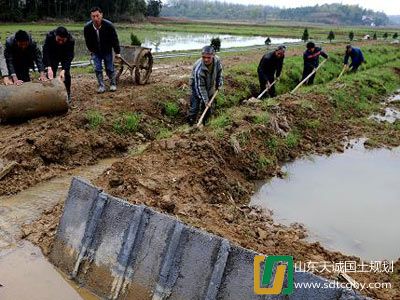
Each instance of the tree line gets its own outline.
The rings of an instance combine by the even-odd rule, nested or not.
[[[163,3],[159,0],[105,0],[36,0],[0,0],[0,21],[12,22],[29,21],[33,21],[51,18],[65,18],[77,21],[87,20],[89,17],[89,11],[92,6],[99,6],[103,10],[105,17],[114,21],[131,20],[141,20],[145,15],[158,16]]]
[[[235,4],[217,1],[199,0],[171,0],[162,9],[161,15],[169,17],[182,17],[200,19],[218,19],[263,21],[274,19],[333,24],[362,25],[371,25],[373,22],[376,26],[389,24],[389,19],[386,14],[365,9],[357,5],[328,4],[286,9],[280,9],[275,7],[258,5],[247,5]]]

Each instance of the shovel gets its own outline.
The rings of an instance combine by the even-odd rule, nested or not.
[[[277,78],[276,80],[271,83],[271,85],[268,81],[268,86],[266,88],[256,99],[261,99],[262,96],[275,84],[278,80]]]
[[[207,104],[197,124],[196,125],[197,128],[199,128],[203,126],[202,123],[205,116],[208,110],[211,106],[214,100],[218,93],[218,90],[216,90],[214,94],[210,100]]]
[[[337,79],[338,81],[344,73],[348,70],[348,66],[349,65],[345,64],[340,74]]]
[[[308,81],[309,78],[318,71],[318,69],[328,60],[326,59],[322,61],[317,68],[313,68],[315,69],[303,80],[289,93],[293,94],[307,81]]]

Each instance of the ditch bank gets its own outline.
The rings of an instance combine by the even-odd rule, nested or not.
[[[312,153],[323,154],[342,152],[347,145],[345,141],[353,137],[367,136],[371,142],[368,146],[400,146],[400,133],[397,124],[379,124],[368,119],[370,113],[382,99],[381,84],[364,100],[353,94],[355,88],[362,88],[359,77],[354,77],[341,86],[348,98],[337,97],[335,93],[338,83],[331,83],[325,93],[305,93],[297,95],[284,95],[259,103],[250,103],[229,109],[213,119],[206,131],[189,133],[179,130],[172,137],[151,142],[147,146],[116,163],[95,181],[95,185],[101,187],[110,194],[125,199],[134,204],[142,204],[175,216],[186,223],[228,239],[233,243],[260,253],[272,255],[292,255],[297,262],[316,261],[354,261],[361,262],[360,258],[326,250],[318,243],[305,242],[307,232],[301,224],[286,226],[275,223],[270,213],[248,205],[255,188],[255,181],[284,175],[280,168],[284,163]],[[62,203],[38,221],[25,227],[25,234],[28,239],[41,246],[44,252],[48,254],[52,248],[54,234],[62,209]],[[380,299],[394,299],[399,296],[400,261],[396,261],[393,273],[354,273],[354,279],[359,282],[392,282],[393,289],[373,289],[361,291],[366,295]],[[368,75],[367,89],[374,89],[382,72],[399,83],[398,69],[390,67],[375,70],[375,75]],[[322,273],[327,278],[336,279],[337,274]]]

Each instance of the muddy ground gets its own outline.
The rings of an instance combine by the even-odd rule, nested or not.
[[[310,243],[304,240],[308,234],[302,225],[283,226],[275,223],[271,213],[247,205],[255,189],[257,181],[284,175],[279,168],[286,162],[311,153],[329,154],[346,148],[346,140],[366,134],[361,125],[335,119],[332,104],[326,96],[310,93],[307,100],[315,104],[312,108],[305,106],[302,97],[282,95],[277,98],[279,104],[268,107],[269,121],[265,123],[255,122],[256,117],[264,111],[262,104],[243,104],[234,120],[222,132],[211,128],[192,133],[183,128],[167,139],[155,139],[159,126],[175,129],[184,123],[185,97],[181,102],[181,114],[174,120],[164,115],[162,102],[169,98],[167,86],[185,91],[192,62],[187,60],[176,60],[156,65],[150,84],[145,86],[132,86],[128,79],[122,82],[117,93],[95,94],[93,74],[75,75],[73,89],[73,107],[66,116],[43,117],[21,124],[0,125],[0,158],[17,161],[18,165],[5,177],[1,180],[0,195],[14,193],[80,165],[91,164],[104,157],[122,157],[112,167],[96,180],[95,184],[102,187],[110,194],[124,198],[134,203],[143,203],[159,210],[177,216],[182,221],[229,239],[242,246],[267,254],[293,255],[296,261],[331,261],[335,262],[359,259],[324,249],[319,243]],[[24,227],[23,236],[40,245],[45,253],[49,253],[62,209],[61,203],[52,210],[45,212],[42,218],[33,224]],[[396,287],[391,290],[367,290],[366,295],[381,299],[400,299],[400,261],[397,261],[394,274],[374,273],[354,274],[354,279],[360,282],[391,282]],[[143,120],[137,133],[128,135],[119,135],[112,130],[112,121],[125,111],[140,111]],[[274,137],[278,141],[284,140],[292,127],[302,128],[302,138],[295,147],[287,146],[271,147],[268,137]],[[88,109],[102,112],[106,120],[98,129],[91,129],[85,116]],[[258,60],[261,51],[246,56],[235,55],[224,58],[224,64],[231,65]],[[321,124],[318,129],[305,126],[304,121],[319,118]],[[382,128],[378,124],[369,134],[377,136]],[[395,131],[392,141],[400,141],[399,133]],[[297,54],[298,50],[293,50],[289,55]],[[334,274],[324,274],[332,278]],[[259,159],[265,153],[265,159]]]

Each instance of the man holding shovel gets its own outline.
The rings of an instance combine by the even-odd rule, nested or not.
[[[269,88],[268,92],[269,92],[270,97],[275,97],[276,95],[275,87],[272,84],[276,77],[276,81],[280,77],[283,65],[286,47],[282,45],[277,47],[274,51],[268,53],[263,56],[259,64],[257,69],[260,86],[260,95],[263,94],[266,89]]]
[[[349,68],[351,72],[356,72],[361,64],[366,62],[365,61],[362,51],[358,48],[354,47],[351,45],[347,45],[346,47],[346,51],[344,59],[344,66],[348,66],[349,57],[352,60],[350,65]]]
[[[303,80],[317,68],[319,64],[319,57],[321,56],[325,58],[326,59],[328,59],[328,55],[320,48],[315,46],[316,45],[312,42],[308,42],[306,46],[307,50],[303,53],[304,66],[302,80]],[[309,84],[310,85],[314,83],[315,73],[308,79],[307,84]]]
[[[192,93],[190,100],[190,108],[188,118],[188,122],[190,126],[194,125],[199,111],[203,112],[209,102],[215,98],[214,96],[218,89],[222,88],[223,82],[223,77],[222,66],[219,58],[215,54],[215,49],[211,46],[205,46],[202,50],[202,57],[194,64],[190,80],[190,84]],[[212,113],[212,108],[215,102],[207,111],[203,119],[203,125],[205,124]]]

